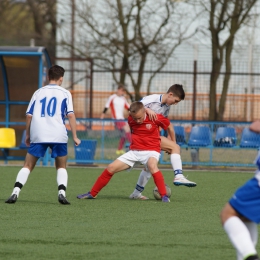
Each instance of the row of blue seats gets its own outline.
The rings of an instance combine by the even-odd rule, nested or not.
[[[216,131],[215,138],[213,138],[213,133],[208,126],[193,126],[191,130],[190,135],[186,142],[186,137],[185,130],[183,126],[174,126],[175,133],[176,135],[176,139],[177,143],[181,146],[196,147],[207,147],[211,146],[215,147],[246,148],[260,148],[260,134],[250,131],[249,128],[244,128],[242,132],[240,142],[238,146],[237,142],[237,138],[236,131],[234,127],[218,127]]]

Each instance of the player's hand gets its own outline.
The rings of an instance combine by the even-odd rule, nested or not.
[[[25,141],[26,146],[29,147],[30,145],[30,136],[26,136]]]
[[[149,118],[149,119],[154,121],[157,120],[157,114],[152,110],[148,108],[146,108],[146,113],[148,114]]]
[[[72,139],[74,140],[74,143],[77,147],[81,142],[81,140],[77,138]]]
[[[100,117],[100,119],[104,119],[105,114],[103,112]]]

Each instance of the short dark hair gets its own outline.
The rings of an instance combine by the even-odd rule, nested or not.
[[[144,109],[144,107],[143,103],[139,101],[136,101],[134,102],[130,105],[129,112],[133,114],[135,114],[141,110],[142,109]]]
[[[185,96],[185,93],[182,85],[178,84],[176,84],[172,85],[168,90],[167,93],[171,93],[175,96],[176,96],[182,100],[184,100]]]
[[[62,77],[64,76],[65,70],[63,67],[56,65],[54,65],[49,69],[48,74],[49,80],[58,80]]]
[[[117,89],[119,90],[120,89],[126,90],[126,88],[123,84],[119,84]]]

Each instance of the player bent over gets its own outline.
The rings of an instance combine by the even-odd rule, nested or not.
[[[65,70],[61,67],[57,65],[53,65],[48,72],[49,84],[46,86],[39,89],[33,94],[26,112],[26,138],[25,143],[29,148],[25,160],[23,168],[18,173],[12,194],[5,202],[8,203],[15,203],[19,196],[20,191],[25,184],[28,178],[30,173],[34,168],[39,157],[43,157],[48,147],[50,147],[52,151],[51,157],[55,159],[55,163],[57,172],[58,198],[59,203],[64,204],[70,204],[65,195],[68,180],[68,176],[66,168],[67,154],[67,146],[68,136],[64,121],[65,116],[67,116],[71,127],[73,140],[76,146],[80,144],[80,140],[77,138],[76,129],[76,121],[73,108],[72,98],[70,92],[61,87]]]
[[[152,120],[156,119],[157,114],[160,114],[167,118],[168,116],[171,105],[176,105],[185,98],[185,93],[182,85],[176,84],[171,86],[165,94],[155,94],[144,97],[141,101],[144,105],[147,113]],[[182,170],[182,163],[180,153],[180,146],[176,143],[175,134],[172,136],[170,136],[171,140],[165,136],[161,136],[161,149],[169,154],[173,170],[174,170],[174,177],[173,184],[177,186],[183,185],[189,187],[195,187],[197,184],[191,181],[184,177]],[[128,198],[135,199],[139,199],[143,200],[148,198],[142,195],[141,193],[152,175],[144,169],[141,172],[134,191]]]
[[[130,114],[128,118],[128,123],[130,127],[132,135],[132,140],[129,151],[119,157],[106,168],[98,178],[89,193],[78,195],[77,199],[94,199],[104,186],[105,187],[115,173],[122,171],[134,166],[135,162],[140,162],[146,166],[148,172],[152,174],[155,183],[162,198],[162,202],[171,202],[166,194],[166,190],[163,176],[161,172],[158,168],[158,162],[160,155],[160,144],[159,127],[161,127],[169,132],[170,137],[174,134],[172,125],[171,125],[169,120],[161,115],[157,115],[157,119],[153,120],[149,119],[142,102],[133,102],[131,105],[129,110]]]
[[[248,181],[236,191],[232,197],[229,201],[224,207],[221,213],[221,219],[223,227],[235,249],[237,253],[237,260],[260,260],[259,256],[257,255],[256,246],[258,238],[258,228],[257,226],[260,222],[260,151],[257,156],[255,161],[257,168],[254,178],[253,178]],[[254,121],[250,126],[250,130],[260,133],[260,121]]]

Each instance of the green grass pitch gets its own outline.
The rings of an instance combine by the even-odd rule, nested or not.
[[[219,213],[226,202],[237,188],[254,175],[253,173],[239,172],[229,172],[189,171],[185,172],[190,180],[197,182],[198,186],[194,188],[172,186],[173,173],[169,170],[163,170],[166,182],[172,189],[171,203],[163,203],[154,199],[152,193],[154,186],[153,179],[150,180],[143,194],[151,198],[147,201],[138,201],[128,199],[135,186],[140,170],[135,170],[122,172],[115,175],[107,186],[101,191],[96,200],[77,200],[75,195],[88,191],[103,169],[95,168],[68,168],[69,178],[67,193],[67,197],[71,204],[67,206],[58,204],[57,197],[56,170],[52,167],[36,167],[22,191],[16,204],[11,205],[3,202],[10,196],[17,173],[21,167],[1,166],[0,171],[0,208],[1,212],[0,223],[0,259],[62,259],[79,260],[83,259],[104,260],[152,259],[197,260],[212,259],[217,260],[236,259],[235,252],[220,224]]]

